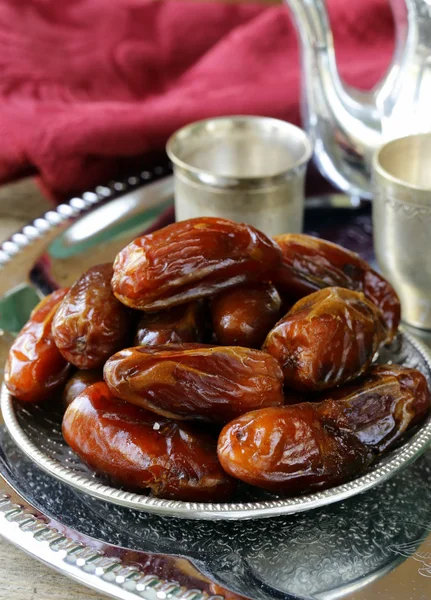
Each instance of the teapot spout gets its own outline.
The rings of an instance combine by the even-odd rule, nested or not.
[[[381,135],[381,125],[374,92],[365,93],[348,88],[341,82],[337,69],[332,34],[324,0],[286,0],[292,12],[301,42],[302,78],[302,112],[304,124],[308,131],[314,144],[316,163],[320,170],[337,187],[353,195],[370,198],[369,183],[371,154],[380,145]]]

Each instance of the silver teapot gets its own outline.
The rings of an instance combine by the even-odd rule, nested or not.
[[[336,65],[332,35],[325,0],[286,0],[292,12],[301,39],[303,90],[302,112],[304,124],[314,143],[316,163],[322,173],[337,187],[349,194],[371,199],[370,180],[371,157],[376,148],[386,141],[409,134],[431,131],[431,0],[390,0],[396,26],[396,46],[392,62],[383,80],[369,93],[347,87],[340,79]]]

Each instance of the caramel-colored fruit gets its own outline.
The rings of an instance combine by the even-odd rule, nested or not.
[[[113,290],[118,299],[128,306],[150,312],[157,311],[200,298],[211,296],[220,291],[250,281],[267,281],[271,271],[281,265],[281,252],[277,244],[252,226],[218,218],[203,217],[175,223],[153,233],[137,238],[118,254],[114,263]]]
[[[229,499],[235,488],[235,483],[222,469],[217,458],[215,441],[208,436],[193,430],[190,426],[157,416],[143,409],[114,398],[105,383],[101,382],[87,387],[68,408],[64,416],[62,429],[65,440],[84,462],[99,473],[107,475],[115,481],[135,490],[150,488],[154,495],[164,498],[188,501],[220,502]]]
[[[67,289],[59,289],[43,299],[35,308],[26,324],[18,335],[10,349],[4,376],[6,386],[15,397],[25,402],[38,403],[48,398],[61,389],[68,377],[70,370],[70,365],[63,357],[55,345],[52,330],[53,319],[59,305],[68,291]]]
[[[257,350],[239,347],[212,347],[195,344],[184,344],[159,347],[134,347],[119,352],[108,360],[104,369],[104,378],[112,393],[117,397],[162,415],[178,419],[199,419],[224,423],[237,416],[253,409],[283,404],[282,384],[283,376],[277,361],[267,353]]]
[[[173,307],[169,309],[155,313],[143,313],[139,321],[135,338],[135,344],[146,346],[162,345],[170,343],[179,343],[202,342],[204,338],[205,330],[205,322],[204,307],[200,300]]]
[[[111,290],[111,280],[113,271],[111,263],[92,267],[78,279],[60,305],[54,319],[53,326],[53,333],[55,342],[64,358],[80,369],[90,369],[102,367],[107,358],[126,345],[126,340],[131,338],[130,311],[116,299]]]
[[[287,314],[269,333],[262,348],[276,358],[282,367],[286,386],[302,391],[324,390],[340,385],[362,374],[369,368],[376,352],[387,338],[387,329],[380,310],[361,293],[342,288],[330,287],[314,293],[297,302]]]
[[[91,369],[89,370],[79,370],[74,373],[68,381],[63,391],[62,397],[63,405],[67,408],[81,392],[94,383],[103,381],[103,371],[100,369]]]
[[[270,284],[247,284],[221,293],[213,299],[211,309],[213,330],[220,345],[228,346],[235,345],[252,348],[260,348],[270,330],[280,317],[281,299],[275,287]]]
[[[336,399],[327,399],[318,403],[307,402],[289,406],[263,409],[245,414],[225,426],[220,435],[218,445],[219,460],[227,473],[250,484],[281,494],[294,495],[338,485],[362,473],[380,453],[392,447],[408,429],[423,419],[430,409],[430,393],[424,376],[418,370],[386,365],[373,368],[369,376],[359,384],[335,392]]]
[[[342,287],[361,292],[372,302],[378,306],[382,312],[387,326],[389,339],[395,335],[400,321],[400,303],[397,295],[391,284],[375,271],[359,255],[331,242],[303,234],[285,234],[274,237],[283,253],[282,265],[274,276],[274,282],[280,290],[290,298],[297,300],[322,288],[335,286]]]

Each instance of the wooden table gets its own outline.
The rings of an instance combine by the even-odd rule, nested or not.
[[[25,554],[4,540],[0,537],[0,598],[11,600],[103,600],[105,596],[92,591],[72,581]],[[43,197],[33,179],[27,179],[20,182],[0,188],[0,242],[5,239],[28,222],[50,208],[49,202]]]

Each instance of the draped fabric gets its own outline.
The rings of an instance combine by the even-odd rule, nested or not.
[[[59,198],[89,187],[115,174],[121,164],[135,157],[162,149],[168,136],[181,125],[208,116],[239,113],[269,115],[300,124],[299,105],[300,68],[296,33],[286,6],[229,5],[178,1],[156,2],[133,0],[0,0],[0,181],[4,182],[26,173],[38,173],[45,187]],[[393,27],[391,13],[386,0],[328,0],[340,72],[346,82],[364,89],[372,87],[387,68],[393,49]]]

